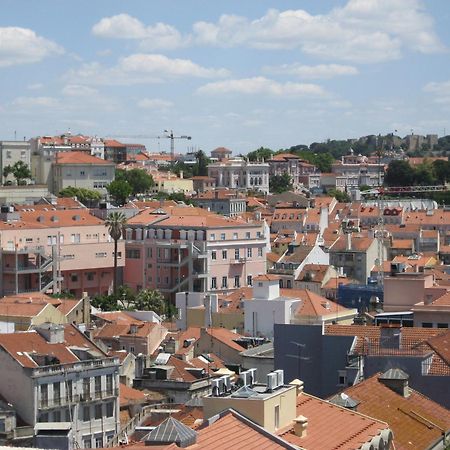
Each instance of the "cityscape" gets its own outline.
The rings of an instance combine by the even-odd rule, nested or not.
[[[33,5],[34,13],[23,15],[24,1],[6,2],[0,28],[0,268],[0,447],[63,450],[93,448],[154,449],[450,450],[450,161],[448,51],[450,10],[444,0],[429,4],[420,0],[358,0],[250,3],[231,1],[227,7],[199,2],[78,2],[46,0]]]

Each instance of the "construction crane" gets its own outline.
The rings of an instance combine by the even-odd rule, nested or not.
[[[171,140],[170,144],[171,162],[175,162],[175,145],[174,143],[175,139],[182,139],[191,140],[193,137],[185,135],[175,136],[172,130],[167,130],[167,129],[163,131],[165,134],[160,136],[148,135],[115,135],[109,136],[115,138],[123,138],[128,139],[126,138],[141,139],[162,139],[166,138]]]

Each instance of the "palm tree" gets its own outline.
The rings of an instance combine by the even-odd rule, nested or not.
[[[117,289],[117,255],[118,241],[122,235],[123,228],[126,223],[127,219],[125,215],[121,212],[111,212],[106,219],[105,224],[108,228],[109,233],[111,237],[114,241],[114,263],[113,286],[113,292],[115,296]]]

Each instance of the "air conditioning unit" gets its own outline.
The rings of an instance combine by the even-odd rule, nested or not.
[[[256,373],[257,369],[256,368],[252,368],[247,371],[249,373],[249,377],[248,384],[251,386],[256,383]]]
[[[239,379],[241,380],[241,384],[244,386],[250,385],[249,384],[250,375],[249,371],[244,371],[239,374]]]
[[[231,378],[229,375],[225,375],[219,378],[221,379],[218,380],[222,380],[222,386],[221,386],[224,393],[232,392],[231,391]]]
[[[284,371],[282,369],[278,369],[273,372],[277,374],[277,379],[278,387],[283,386],[284,384]]]
[[[214,379],[211,381],[212,391],[212,395],[213,397],[217,397],[220,396],[221,390],[222,381],[219,377],[219,379]]]
[[[277,374],[272,372],[272,373],[267,374],[267,389],[269,392],[273,392],[278,386],[278,378]]]

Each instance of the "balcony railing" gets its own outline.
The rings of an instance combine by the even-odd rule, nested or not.
[[[46,366],[41,367],[33,369],[32,374],[33,377],[37,377],[41,376],[57,374],[67,372],[77,371],[79,372],[91,369],[113,367],[119,365],[119,359],[114,357],[115,358],[96,359],[98,360],[81,361],[76,363],[68,364],[62,364]]]

